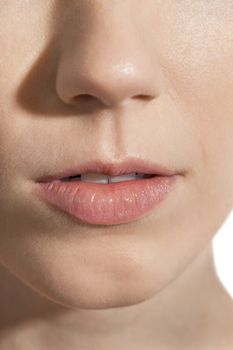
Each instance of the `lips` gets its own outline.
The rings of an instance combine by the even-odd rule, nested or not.
[[[125,223],[142,218],[153,210],[165,199],[175,186],[180,174],[153,163],[149,163],[143,160],[132,158],[120,163],[114,163],[90,162],[59,172],[56,174],[39,179],[35,185],[35,190],[39,198],[50,206],[86,223],[91,224],[109,225]],[[61,181],[62,178],[90,172],[105,174],[109,176],[116,176],[129,173],[136,172],[147,174],[157,174],[157,176],[152,176],[149,178],[144,178],[133,180],[114,183],[102,184],[78,181]]]
[[[174,175],[178,173],[178,171],[173,169],[169,169],[162,165],[134,157],[130,157],[121,162],[116,163],[100,161],[96,160],[87,162],[76,166],[67,166],[67,168],[63,170],[59,170],[54,174],[37,179],[37,182],[49,182],[63,179],[64,178],[76,176],[85,173],[91,173],[104,174],[110,176],[119,176],[119,175],[132,173],[134,172],[148,174],[146,175],[170,176]]]

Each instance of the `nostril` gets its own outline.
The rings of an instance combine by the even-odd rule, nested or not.
[[[85,101],[89,101],[91,99],[96,99],[96,97],[92,95],[88,94],[80,94],[78,95],[74,97],[73,96],[73,100],[75,100],[76,102],[77,99]]]
[[[96,104],[99,104],[100,102],[100,101],[95,95],[87,94],[80,94],[78,95],[73,97],[72,99],[72,103],[77,106],[81,106],[91,108]]]
[[[135,98],[143,100],[148,101],[152,100],[154,97],[153,96],[140,94],[140,95],[133,96],[134,100]]]
[[[78,95],[73,97],[72,99],[74,103],[81,102],[86,103],[84,102],[90,103],[92,101],[97,101],[98,103],[98,98],[96,96],[89,94],[80,94]],[[138,95],[132,96],[133,99],[139,99],[143,101],[149,101],[153,99],[155,97],[148,95],[140,94]]]
[[[88,94],[81,94],[77,97],[85,98],[83,99],[89,99],[94,97]]]

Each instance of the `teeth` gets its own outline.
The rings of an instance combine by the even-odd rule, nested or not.
[[[80,175],[72,176],[60,179],[63,181],[69,181],[67,182],[77,181],[90,182],[104,184],[119,182],[145,178],[147,177],[151,177],[151,175],[149,174],[137,173],[133,173],[120,175],[118,176],[110,176],[102,174],[92,173],[85,173]]]
[[[95,174],[88,173],[84,174],[81,174],[81,181],[86,182],[92,182],[97,183],[108,184],[108,176],[100,174]]]
[[[136,173],[129,173],[131,174],[127,174],[118,176],[109,176],[109,183],[114,183],[124,181],[136,180],[137,178]]]
[[[116,176],[110,176],[99,174],[93,174],[90,173],[86,174],[81,174],[81,181],[88,182],[100,183],[105,184],[118,182],[125,181],[134,180],[139,178],[143,178],[143,174],[132,173],[124,175]]]

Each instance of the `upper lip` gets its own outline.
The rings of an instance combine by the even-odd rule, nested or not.
[[[124,174],[128,174],[134,172],[159,175],[162,176],[170,176],[174,175],[179,172],[173,168],[168,169],[168,168],[162,165],[136,157],[129,157],[119,162],[106,161],[102,160],[94,160],[79,164],[76,166],[69,166],[64,170],[59,171],[55,174],[40,178],[36,181],[41,182],[49,182],[60,179],[66,177],[72,176],[79,175],[83,173],[98,173],[107,175],[112,176],[116,176]]]

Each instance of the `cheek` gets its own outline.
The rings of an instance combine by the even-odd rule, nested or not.
[[[189,125],[196,139],[200,155],[199,160],[194,166],[195,177],[191,178],[196,189],[201,196],[202,205],[214,213],[221,215],[232,208],[233,204],[233,87],[233,48],[232,44],[233,32],[233,11],[232,2],[226,2],[226,9],[217,0],[204,5],[202,13],[198,7],[199,0],[190,6],[193,11],[182,16],[178,16],[173,28],[175,35],[171,31],[171,26],[164,22],[163,30],[168,31],[167,37],[174,39],[169,41],[162,39],[160,52],[162,53],[160,59],[163,64],[168,93],[178,107],[183,117]]]

